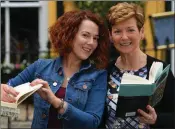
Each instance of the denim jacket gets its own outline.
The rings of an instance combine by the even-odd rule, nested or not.
[[[63,114],[58,114],[58,119],[63,119],[63,128],[67,129],[68,128],[97,128],[101,120],[104,108],[106,94],[107,92],[107,74],[106,70],[97,70],[92,64],[88,63],[84,63],[81,67],[79,71],[72,76],[69,81],[67,86],[64,101],[68,102],[68,105]],[[60,87],[64,79],[62,63],[62,58],[58,58],[56,59],[40,59],[32,64],[14,78],[9,80],[8,84],[14,87],[20,84],[33,81],[34,79],[39,78],[44,80],[48,82],[51,89],[55,94]],[[34,115],[32,124],[32,128],[47,128],[50,104],[44,100],[36,93],[34,95]]]

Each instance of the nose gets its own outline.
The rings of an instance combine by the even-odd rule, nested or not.
[[[88,44],[93,44],[94,42],[94,40],[92,36],[90,39],[89,37]]]
[[[126,32],[123,32],[121,38],[124,39],[128,39],[128,37]]]

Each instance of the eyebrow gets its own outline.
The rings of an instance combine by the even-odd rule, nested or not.
[[[91,35],[91,33],[87,31],[81,31],[84,33],[89,33],[87,34]],[[93,36],[98,36],[99,38],[99,35],[95,35]]]
[[[135,26],[130,26],[127,28],[135,28]]]
[[[121,29],[117,27],[115,27],[112,29],[119,30]],[[130,27],[126,27],[129,28],[135,28],[135,26],[128,26]]]

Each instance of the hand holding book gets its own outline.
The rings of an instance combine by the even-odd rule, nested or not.
[[[42,88],[37,91],[37,92],[40,96],[42,98],[49,103],[52,104],[53,99],[57,98],[50,88],[50,87],[47,81],[45,81],[41,79],[35,79],[35,80],[31,82],[31,86],[33,87],[34,86],[35,88],[35,85],[41,84],[44,86]]]
[[[48,82],[45,81],[41,79],[35,79],[35,80],[31,82],[31,86],[36,86],[34,85],[42,84],[43,86],[42,88],[37,91],[37,92],[40,96],[42,98],[46,101],[52,105],[53,105],[53,107],[57,109],[57,110],[60,114],[64,113],[64,109],[65,109],[67,105],[68,104],[64,103],[64,101],[56,97],[54,93],[52,91],[48,83]]]
[[[32,87],[31,85],[30,87],[30,83],[24,83],[26,84],[19,85],[13,88],[7,85],[3,84],[1,84],[1,115],[4,116],[12,116],[12,117],[19,114],[19,110],[17,108],[20,103],[21,103],[27,98],[35,92],[42,87],[42,84],[39,84]],[[11,95],[8,94],[11,93]]]
[[[138,111],[140,115],[139,117],[138,117],[140,122],[142,123],[146,123],[150,125],[151,124],[155,124],[155,123],[157,119],[157,115],[155,109],[149,105],[147,105],[146,108],[148,111],[148,113],[147,113],[140,109],[138,109]]]
[[[146,110],[146,107],[148,104],[154,107],[155,105],[161,101],[166,83],[167,78],[170,67],[170,65],[168,65],[163,71],[163,64],[160,62],[154,62],[151,67],[149,74],[149,78],[148,80],[144,78],[135,75],[127,74],[129,73],[124,73],[121,81],[119,93],[119,99],[117,105],[117,112],[118,116],[124,117],[122,116],[135,116],[137,112],[137,109],[141,109]],[[125,105],[130,105],[129,107]]]
[[[16,101],[15,97],[20,93],[18,92],[14,89],[14,88],[9,86],[5,84],[1,84],[1,99],[2,101],[11,102],[16,102]]]

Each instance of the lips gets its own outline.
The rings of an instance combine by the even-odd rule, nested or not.
[[[90,52],[91,50],[91,49],[86,47],[82,47],[83,50],[87,52]]]
[[[131,42],[121,42],[120,45],[123,46],[127,46],[131,45]]]

